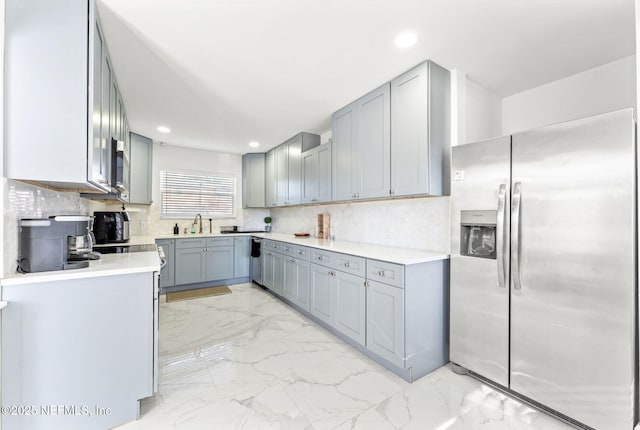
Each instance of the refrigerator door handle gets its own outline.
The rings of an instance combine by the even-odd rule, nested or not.
[[[514,290],[521,290],[520,267],[520,248],[519,244],[520,238],[520,215],[521,193],[521,182],[515,182],[513,192],[514,190],[512,205],[512,221],[511,244],[512,279],[513,281]]]
[[[497,232],[496,237],[496,241],[497,257],[496,255],[498,274],[498,286],[501,288],[505,288],[508,281],[505,269],[506,256],[504,243],[505,231],[505,221],[506,199],[506,184],[500,184],[498,194],[497,224],[496,227]]]

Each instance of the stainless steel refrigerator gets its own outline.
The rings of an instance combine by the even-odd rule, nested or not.
[[[452,195],[450,357],[452,362],[513,392],[532,403],[550,409],[591,428],[606,430],[632,430],[636,421],[636,313],[637,293],[636,255],[636,149],[633,110],[627,109],[480,142],[454,147],[452,151]]]

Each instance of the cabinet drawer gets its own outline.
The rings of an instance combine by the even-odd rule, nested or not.
[[[392,263],[369,259],[367,262],[367,279],[374,280],[400,288],[404,288],[404,266]]]
[[[234,245],[234,238],[232,237],[226,237],[222,238],[207,238],[206,243],[208,247],[230,246]]]
[[[266,249],[267,249],[281,253],[282,253],[283,244],[281,242],[273,241],[269,241],[266,245]]]
[[[334,269],[364,277],[366,272],[366,260],[365,258],[344,254],[334,253],[332,261],[332,266]]]
[[[295,258],[300,260],[309,261],[310,259],[310,250],[308,247],[302,246],[295,246],[293,251],[294,253]]]
[[[335,253],[314,249],[311,252],[310,258],[311,262],[325,266],[332,267],[332,257]]]
[[[177,239],[175,245],[176,249],[202,248],[206,247],[206,238],[194,238],[192,239]]]
[[[282,253],[288,255],[293,256],[295,255],[296,247],[295,245],[292,245],[288,243],[281,243],[281,251]]]

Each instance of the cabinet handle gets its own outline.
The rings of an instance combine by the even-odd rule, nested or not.
[[[366,287],[364,288],[369,287],[369,282],[368,281],[364,281],[364,287]]]
[[[350,263],[349,262],[345,262],[344,265],[344,267],[348,268],[350,267]]]
[[[314,202],[318,200],[316,198],[312,198],[311,201]]]
[[[380,270],[378,273],[378,275],[383,277],[385,276],[385,272],[384,270]]]
[[[288,260],[293,263],[295,263],[295,260],[293,259]]]

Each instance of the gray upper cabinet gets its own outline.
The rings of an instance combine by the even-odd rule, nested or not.
[[[265,154],[265,206],[268,207],[274,206],[276,201],[276,182],[275,159],[275,148]]]
[[[14,179],[34,181],[57,188],[93,192],[111,192],[111,142],[112,132],[118,127],[119,133],[123,127],[124,108],[120,99],[116,107],[111,93],[115,81],[104,36],[101,31],[94,0],[81,0],[58,2],[46,0],[6,0],[5,6],[5,176]],[[111,116],[113,112],[120,116],[119,120]],[[34,117],[39,123],[34,127]]]
[[[324,144],[303,153],[302,156],[303,180],[302,193],[302,203],[315,203],[331,201],[331,144]]]
[[[265,208],[265,181],[266,177],[265,166],[265,153],[249,153],[243,155],[242,160],[243,184],[243,208]]]
[[[320,136],[308,133],[299,133],[267,153],[265,165],[266,206],[270,207],[292,205],[302,204],[302,152],[319,145],[320,141]]]
[[[426,61],[391,81],[391,109],[392,113],[391,128],[391,192],[393,196],[420,195],[448,195],[449,161],[448,155],[450,150],[450,72],[432,62]]]
[[[152,204],[152,167],[153,145],[152,139],[133,133],[128,133],[128,125],[125,120],[125,136],[128,136],[130,144],[130,191],[129,202],[135,204]]]
[[[388,197],[390,193],[391,140],[390,127],[390,84],[387,83],[338,111],[332,117],[333,140],[332,157],[332,200],[345,200]]]

